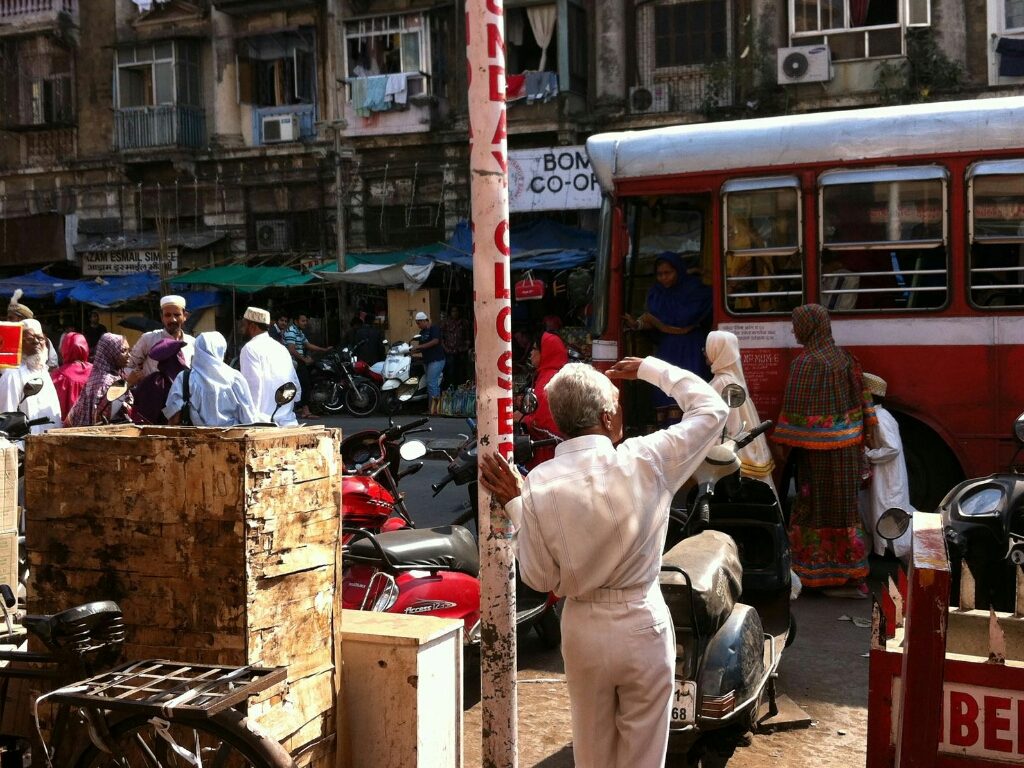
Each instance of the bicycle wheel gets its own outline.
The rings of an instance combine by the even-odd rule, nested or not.
[[[113,754],[104,753],[91,743],[77,759],[76,768],[126,768],[137,766],[148,768],[192,768],[196,765],[211,766],[218,768],[294,768],[295,763],[279,743],[251,731],[242,712],[231,709],[203,719],[178,718],[168,721],[166,732],[152,723],[158,719],[150,715],[130,715],[114,725],[111,730]]]

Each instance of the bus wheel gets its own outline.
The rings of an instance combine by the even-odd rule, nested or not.
[[[938,434],[924,424],[902,414],[895,414],[899,424],[909,479],[911,502],[916,509],[934,511],[945,494],[955,485],[965,479],[963,471],[956,457]]]

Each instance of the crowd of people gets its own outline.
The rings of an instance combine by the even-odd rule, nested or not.
[[[160,302],[160,328],[143,334],[132,347],[124,335],[108,332],[94,311],[84,334],[68,328],[59,341],[59,357],[30,309],[20,301],[17,291],[8,308],[7,321],[21,324],[21,364],[0,374],[0,412],[22,411],[31,420],[45,421],[32,427],[33,435],[61,427],[82,427],[119,422],[147,425],[188,425],[214,427],[273,423],[283,427],[298,424],[294,404],[301,401],[302,379],[310,350],[323,350],[305,338],[306,315],[297,316],[294,323],[282,314],[274,324],[267,309],[247,307],[240,324],[247,341],[240,351],[238,371],[224,361],[228,341],[219,332],[209,331],[193,336],[183,330],[189,313],[183,296],[165,295]],[[286,383],[296,386],[296,400],[278,405],[277,390]],[[26,382],[39,381],[39,391],[26,397]],[[302,409],[297,415],[305,419],[309,410]]]

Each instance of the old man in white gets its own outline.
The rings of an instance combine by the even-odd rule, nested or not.
[[[291,357],[286,347],[272,338],[267,332],[271,322],[270,314],[267,310],[249,306],[243,315],[244,331],[249,340],[242,348],[239,361],[241,373],[248,383],[259,419],[264,422],[269,421],[276,408],[274,420],[279,426],[291,426],[297,424],[293,406],[301,397],[301,390],[297,391],[296,398],[277,409],[275,392],[283,383],[292,382],[298,389],[299,381]]]

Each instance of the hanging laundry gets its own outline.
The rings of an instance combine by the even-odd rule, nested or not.
[[[506,101],[512,101],[524,98],[526,97],[526,76],[523,74],[514,75],[507,75],[506,90]]]
[[[366,78],[366,92],[364,106],[367,110],[376,112],[389,110],[391,106],[385,95],[388,75],[379,75]]]
[[[385,98],[397,105],[406,105],[408,100],[407,77],[406,73],[394,73],[386,76],[385,94]]]
[[[356,114],[367,119],[370,115],[370,110],[366,107],[367,97],[367,82],[368,78],[364,77],[350,78],[351,96],[351,101]]]

